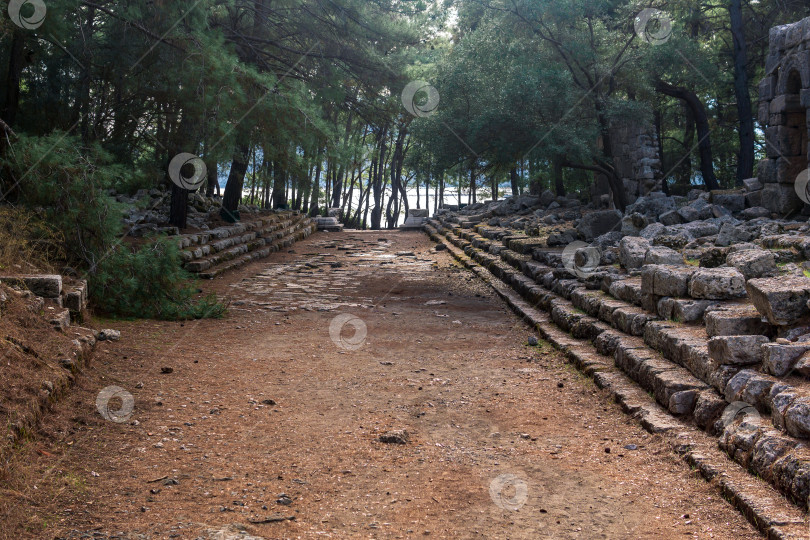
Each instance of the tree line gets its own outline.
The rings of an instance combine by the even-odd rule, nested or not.
[[[0,195],[6,202],[36,201],[58,165],[44,155],[62,150],[63,176],[87,189],[114,187],[129,192],[162,184],[171,186],[173,224],[184,227],[187,193],[165,177],[168,164],[181,151],[201,157],[209,174],[202,191],[222,196],[223,218],[238,220],[238,205],[244,202],[317,214],[338,207],[350,227],[394,227],[417,193],[419,206],[438,208],[452,191],[462,203],[549,188],[559,195],[586,190],[598,173],[608,179],[617,208],[627,203],[611,158],[611,124],[627,117],[656,127],[667,191],[678,194],[694,186],[731,187],[752,176],[764,143],[755,121],[756,87],[764,69],[770,27],[810,15],[810,8],[800,0],[661,1],[644,4],[620,0],[130,0],[28,0],[19,13],[0,18],[0,75],[7,82],[0,91]],[[413,81],[426,81],[407,99],[403,93]]]

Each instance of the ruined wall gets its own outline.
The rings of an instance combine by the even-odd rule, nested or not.
[[[623,183],[628,203],[632,203],[639,197],[661,189],[661,165],[657,135],[653,126],[648,124],[628,121],[614,125],[611,131],[611,148],[617,174]],[[592,200],[599,201],[601,196],[610,194],[608,182],[602,175],[598,175],[591,191]]]
[[[801,208],[803,204],[797,193],[794,185],[799,174],[808,167],[808,132],[810,128],[807,111],[810,106],[810,17],[796,23],[772,28],[769,37],[769,54],[766,60],[766,75],[759,85],[759,98],[758,121],[765,131],[767,158],[759,163],[758,178],[764,185],[762,205],[773,212],[787,214]]]

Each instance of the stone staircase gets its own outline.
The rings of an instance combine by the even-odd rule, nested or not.
[[[767,482],[801,509],[806,511],[810,494],[810,352],[810,340],[791,341],[797,333],[810,334],[806,319],[794,318],[788,326],[762,312],[785,310],[775,299],[785,278],[746,280],[734,267],[700,268],[670,259],[670,264],[637,264],[632,261],[633,246],[623,246],[618,255],[619,265],[593,267],[582,273],[570,264],[570,256],[561,249],[547,248],[543,240],[446,213],[429,220],[424,228],[434,241],[445,243],[457,257],[467,257],[521,297],[528,311],[546,312],[538,318],[541,335],[551,322],[568,335],[558,339],[574,364],[603,387],[619,375],[630,378],[659,404],[654,408],[638,406],[634,397],[622,403],[652,431],[677,430],[679,426],[695,426],[715,439],[717,447],[751,474]],[[795,277],[789,286],[799,298],[793,302],[796,314],[806,315],[810,280]],[[768,537],[785,538],[806,537],[784,532],[797,526],[796,522],[779,525],[778,520],[760,528]],[[802,535],[810,535],[810,528],[803,526]]]
[[[69,327],[72,322],[82,322],[88,303],[88,281],[69,278],[64,278],[60,275],[40,274],[31,274],[29,275],[12,275],[0,276],[0,281],[10,286],[29,291],[38,305],[37,311],[42,311],[54,327],[58,330],[63,331]]]
[[[307,237],[317,230],[317,226],[307,216],[294,212],[279,212],[251,220],[198,233],[182,235],[178,238],[185,269],[205,279],[213,279],[224,272],[265,257]]]

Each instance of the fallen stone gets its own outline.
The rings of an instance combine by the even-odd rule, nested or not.
[[[752,279],[745,284],[749,297],[756,308],[773,325],[791,325],[796,323],[805,316],[810,315],[810,309],[807,304],[810,294],[810,278],[794,276],[781,276],[783,277]]]
[[[383,434],[379,436],[379,441],[384,443],[391,444],[406,444],[409,440],[409,433],[405,430],[394,430]]]
[[[808,351],[810,351],[810,343],[794,344],[767,343],[762,345],[763,357],[763,368],[766,372],[779,377],[783,377],[791,371],[799,359]]]
[[[669,248],[662,246],[654,246],[649,248],[645,254],[644,260],[644,264],[684,265],[684,262],[682,254]]]
[[[617,229],[622,219],[622,214],[617,210],[605,210],[601,211],[592,212],[583,216],[577,228],[577,232],[587,241],[591,241],[595,238],[615,229]]]
[[[751,250],[737,251],[730,253],[727,259],[727,264],[735,268],[744,275],[746,279],[769,277],[774,277],[777,273],[777,268],[774,255],[770,251],[759,249],[757,250]]]
[[[645,257],[647,252],[650,247],[650,243],[647,239],[640,237],[626,236],[619,243],[619,262],[624,268],[631,269],[641,268],[644,263]]]
[[[103,329],[98,333],[97,338],[100,341],[118,341],[121,335],[120,331],[115,330],[111,329]]]

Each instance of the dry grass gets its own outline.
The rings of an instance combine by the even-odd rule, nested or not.
[[[58,263],[64,260],[64,238],[29,210],[8,206],[0,206],[0,273],[24,273],[53,272]]]

